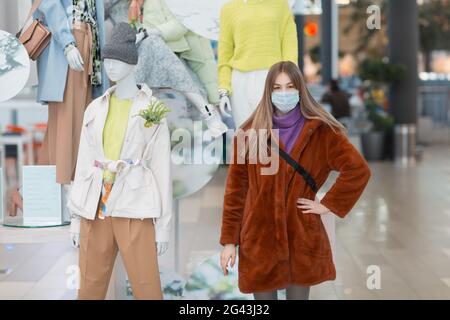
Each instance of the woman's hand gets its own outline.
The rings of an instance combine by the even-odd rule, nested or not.
[[[226,244],[222,250],[221,255],[221,267],[225,276],[228,275],[228,271],[227,266],[230,260],[231,260],[231,265],[229,266],[234,267],[235,262],[236,258],[236,245],[232,244]]]
[[[301,209],[304,215],[305,214],[310,214],[310,213],[322,215],[322,214],[326,214],[331,212],[328,208],[323,205],[318,201],[314,201],[307,199],[303,198],[299,198],[297,201],[297,207]]]

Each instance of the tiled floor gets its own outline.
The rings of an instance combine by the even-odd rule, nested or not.
[[[401,168],[392,163],[371,163],[372,179],[359,203],[345,220],[337,220],[336,232],[337,236],[336,259],[337,279],[311,288],[311,299],[450,299],[450,145],[426,147],[423,160],[414,167]],[[68,239],[68,227],[28,230],[0,227],[0,270],[7,274],[0,274],[0,299],[74,299],[76,291],[67,287],[71,279],[70,266],[77,264],[77,250],[70,247]],[[186,278],[206,259],[217,253],[221,249],[218,243],[226,168],[222,168],[207,187],[189,198],[180,201],[180,274]],[[371,276],[370,266],[376,266],[380,272],[380,288],[370,290],[367,285]],[[160,258],[161,268],[173,269],[174,246],[172,241],[169,252]]]

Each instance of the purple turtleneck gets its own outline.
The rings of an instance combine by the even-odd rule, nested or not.
[[[287,153],[291,152],[296,140],[304,127],[305,119],[302,115],[300,111],[300,107],[298,104],[297,107],[285,115],[281,116],[277,116],[274,112],[273,115],[273,125],[274,129],[279,129],[279,139],[284,145],[286,149],[285,150]]]

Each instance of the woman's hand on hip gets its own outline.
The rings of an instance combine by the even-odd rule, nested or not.
[[[320,215],[330,213],[331,211],[326,207],[319,202],[318,201],[314,201],[304,198],[299,198],[297,201],[297,207],[302,210],[303,214],[311,214],[311,213]]]
[[[226,244],[222,250],[221,255],[221,259],[220,264],[221,262],[221,267],[225,276],[228,275],[228,271],[227,266],[231,259],[231,261],[230,268],[234,267],[235,262],[236,258],[236,245],[232,244]]]

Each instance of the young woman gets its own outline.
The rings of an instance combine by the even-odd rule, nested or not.
[[[265,129],[270,133],[269,141],[273,147],[275,142],[280,149],[277,154],[279,166],[275,174],[263,175],[260,170],[268,165],[257,162],[252,164],[249,160],[249,153],[257,143],[256,139],[247,139],[246,147],[239,144],[238,135],[234,140],[234,153],[227,177],[220,243],[224,246],[221,256],[221,264],[224,274],[228,274],[227,267],[229,263],[234,266],[236,255],[236,246],[239,246],[239,288],[244,293],[253,293],[256,299],[277,299],[277,289],[287,288],[287,299],[308,299],[310,286],[336,278],[329,240],[319,215],[331,212],[342,218],[346,216],[360,197],[370,177],[370,170],[365,160],[349,141],[344,127],[319,105],[309,93],[299,68],[293,62],[280,62],[271,67],[267,77],[263,97],[256,110],[241,128],[244,134],[250,129],[260,130]],[[314,201],[317,191],[324,184],[331,170],[337,170],[340,174],[334,185],[320,202]],[[303,176],[295,169],[293,163],[280,156],[284,150],[294,162],[303,167]],[[238,161],[239,156],[244,155],[244,161]]]

